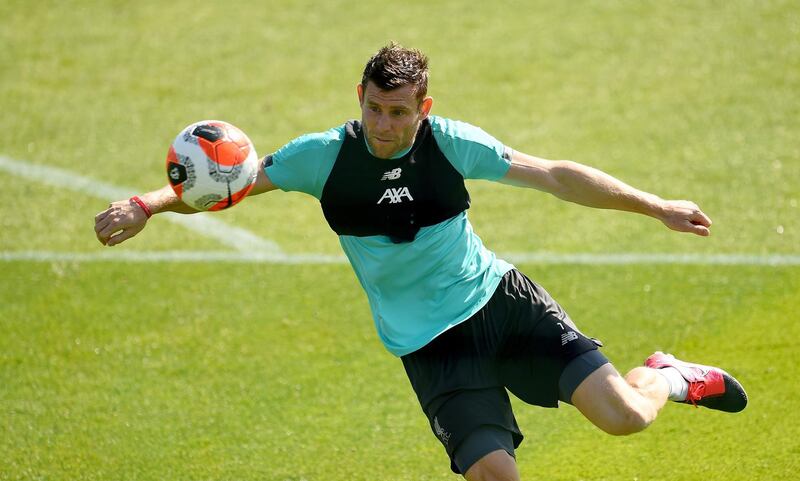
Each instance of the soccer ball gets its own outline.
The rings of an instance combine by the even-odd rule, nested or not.
[[[177,136],[169,149],[166,162],[168,180],[177,196],[186,204],[198,210],[207,211],[214,211],[231,207],[243,199],[253,187],[258,170],[258,158],[252,142],[240,129],[224,121],[206,120],[191,124],[182,130]]]

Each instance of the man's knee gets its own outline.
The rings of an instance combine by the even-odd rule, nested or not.
[[[632,369],[625,377],[626,382],[635,389],[644,389],[653,383],[653,376],[654,370],[647,367],[640,366]]]
[[[466,481],[519,481],[520,479],[514,458],[504,450],[500,449],[492,452],[484,456],[470,467],[465,474]]]

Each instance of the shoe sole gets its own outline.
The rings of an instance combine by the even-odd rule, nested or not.
[[[734,378],[724,371],[720,370],[723,375],[725,387],[725,392],[720,395],[701,399],[695,404],[711,409],[734,413],[742,411],[746,406],[748,402],[747,394],[741,384]]]

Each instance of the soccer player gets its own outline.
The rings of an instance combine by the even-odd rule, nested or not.
[[[484,179],[545,191],[564,200],[592,207],[627,211],[655,217],[671,229],[707,237],[711,221],[693,202],[663,199],[634,188],[598,170],[574,162],[546,160],[513,150],[473,125],[431,115],[433,99],[427,95],[428,59],[420,52],[391,43],[369,59],[357,88],[362,121],[351,121],[328,131],[300,136],[265,158],[250,196],[276,190],[304,192],[316,197],[367,295],[379,337],[389,351],[400,358],[432,430],[447,451],[453,472],[461,473],[469,480],[519,479],[514,454],[523,437],[514,417],[507,390],[529,404],[556,408],[558,401],[574,405],[590,422],[612,435],[625,435],[645,430],[668,400],[730,412],[741,411],[748,402],[744,389],[733,377],[718,368],[681,361],[658,351],[623,377],[599,350],[600,342],[584,335],[544,289],[485,248],[465,215],[471,201],[463,180]],[[95,217],[95,231],[100,242],[112,247],[141,232],[151,214],[167,211],[194,213],[168,187],[113,204]]]

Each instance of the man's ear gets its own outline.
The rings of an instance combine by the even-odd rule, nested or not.
[[[357,92],[360,106],[362,103],[363,105],[364,95],[364,87],[360,82],[357,86]]]
[[[421,119],[423,120],[428,117],[432,108],[433,102],[433,98],[427,95],[422,101],[420,105]]]

